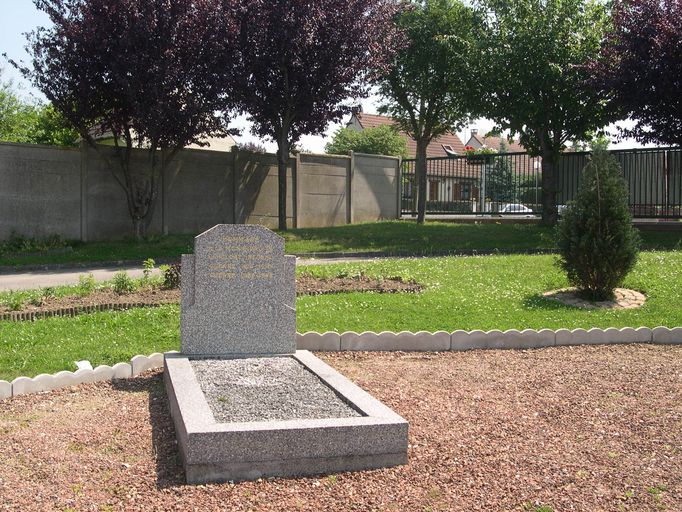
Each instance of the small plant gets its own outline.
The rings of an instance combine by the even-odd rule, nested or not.
[[[143,263],[144,268],[143,269],[143,282],[146,283],[150,280],[151,276],[152,273],[155,267],[155,260],[151,258],[149,258],[143,261]]]
[[[34,293],[32,293],[29,297],[29,303],[34,306],[39,307],[43,305],[44,298],[42,294]]]
[[[16,253],[39,252],[47,251],[55,249],[60,249],[69,246],[69,242],[58,235],[52,235],[42,238],[28,238],[14,231],[12,231],[9,237],[4,241],[0,242],[0,254],[7,253]]]
[[[160,270],[162,271],[163,275],[163,287],[166,289],[176,289],[180,287],[181,281],[181,266],[178,264],[174,264],[172,265],[164,265],[160,266]]]
[[[56,296],[56,292],[54,287],[46,287],[42,289],[42,296],[45,298],[52,298]]]
[[[5,302],[8,308],[12,311],[18,311],[24,308],[25,297],[18,293],[11,293],[7,298]]]
[[[77,294],[80,296],[86,296],[91,294],[95,290],[96,286],[94,275],[91,273],[79,276],[79,282],[77,286]]]
[[[135,290],[136,286],[134,280],[130,277],[126,271],[120,271],[114,275],[114,277],[112,281],[114,290],[117,294],[122,295],[131,293]]]
[[[603,149],[596,148],[591,160],[583,170],[576,200],[568,205],[557,228],[557,243],[560,254],[558,264],[566,273],[570,283],[578,288],[580,295],[589,300],[605,300],[611,298],[616,287],[620,286],[637,261],[640,235],[632,225],[632,219],[627,202],[628,190],[618,162]]]
[[[464,151],[465,155],[469,156],[482,155],[491,155],[499,153],[496,149],[488,147],[486,144],[477,149],[472,146],[465,146]]]
[[[553,512],[553,508],[549,506],[545,505],[535,505],[531,503],[524,503],[523,508],[524,512]]]

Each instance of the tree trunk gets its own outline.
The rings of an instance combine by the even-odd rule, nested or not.
[[[425,221],[425,217],[427,192],[427,155],[426,150],[428,145],[428,141],[421,139],[417,139],[415,172],[417,177],[418,200],[417,205],[417,223],[422,225]]]
[[[289,158],[289,151],[288,134],[282,134],[278,140],[278,149],[277,153],[278,167],[278,222],[279,230],[286,231],[287,229],[286,203],[287,197],[287,169]]]
[[[558,191],[557,182],[556,169],[557,157],[556,153],[550,148],[543,148],[542,161],[542,225],[547,226],[552,226],[556,225],[558,218],[558,214],[556,201],[557,189]]]
[[[146,224],[146,218],[132,218],[133,226],[133,232],[135,240],[138,241],[142,240],[146,237],[147,233]]]
[[[145,177],[133,176],[131,168],[131,162],[133,154],[132,141],[128,138],[124,147],[116,145],[114,149],[117,160],[112,161],[109,153],[110,147],[96,145],[95,140],[88,140],[87,144],[94,149],[97,153],[106,163],[110,171],[125,193],[128,211],[132,222],[134,240],[143,240],[147,235],[148,225],[154,210],[158,187],[157,172],[163,173],[168,164],[173,158],[177,151],[173,151],[168,159],[162,152],[160,170],[156,158],[155,149],[150,155],[149,167],[150,173]],[[119,174],[117,170],[117,166],[121,173]]]

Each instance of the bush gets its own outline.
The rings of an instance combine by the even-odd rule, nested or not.
[[[163,287],[167,289],[175,289],[180,287],[181,279],[181,268],[179,264],[174,264],[172,265],[163,265],[159,268],[163,271]]]
[[[79,276],[79,282],[77,286],[77,294],[84,297],[89,295],[95,290],[96,286],[94,275],[91,273]]]
[[[406,139],[394,127],[385,125],[359,131],[348,128],[341,128],[336,131],[333,136],[332,141],[325,146],[325,152],[328,154],[347,154],[350,150],[358,153],[382,155],[407,157],[408,153]]]
[[[68,241],[64,239],[59,235],[52,235],[41,238],[28,238],[21,235],[15,231],[12,231],[9,237],[5,240],[0,242],[0,254],[30,253],[33,252],[43,252],[58,249],[68,248],[70,245]]]
[[[584,169],[576,200],[569,203],[557,227],[557,243],[560,255],[558,264],[567,274],[570,283],[578,288],[580,294],[590,300],[604,300],[612,297],[614,289],[620,285],[636,263],[639,244],[639,234],[633,226],[627,202],[628,190],[618,162],[606,151],[597,149]]]
[[[115,274],[113,280],[112,279],[114,291],[120,295],[131,293],[135,290],[136,286],[133,280],[124,270]]]

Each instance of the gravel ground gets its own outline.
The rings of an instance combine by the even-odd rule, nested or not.
[[[324,355],[325,360],[410,421],[409,464],[403,467],[325,477],[285,480],[275,479],[232,485],[184,486],[160,373],[151,373],[126,382],[92,385],[0,402],[0,510],[68,510],[325,511],[555,511],[682,511],[682,347],[634,345],[605,347],[555,348],[532,351],[477,351],[445,354],[351,353]]]
[[[287,357],[272,357],[268,358],[251,358],[232,360],[199,360],[190,362],[213,414],[218,423],[277,420],[339,418],[361,416],[358,412],[349,406],[315,376],[293,358]]]

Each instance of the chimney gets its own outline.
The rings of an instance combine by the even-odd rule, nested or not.
[[[473,137],[477,135],[478,131],[478,129],[474,128],[475,129],[471,129],[471,137]]]
[[[363,111],[362,105],[360,104],[356,104],[358,105],[354,105],[351,109],[351,113],[354,114],[362,113]]]

